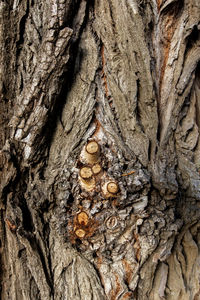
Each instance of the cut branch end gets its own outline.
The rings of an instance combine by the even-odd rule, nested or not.
[[[86,151],[91,155],[96,155],[99,151],[99,146],[97,142],[95,141],[89,141],[87,145],[86,146]]]
[[[85,180],[88,180],[92,178],[93,172],[92,174],[92,169],[89,167],[82,167],[80,170],[80,177]]]
[[[85,234],[86,234],[84,230],[82,229],[77,229],[75,232],[76,236],[79,238],[84,238]]]
[[[89,219],[87,214],[84,212],[82,212],[78,214],[77,219],[79,224],[86,226],[88,223],[88,219]]]

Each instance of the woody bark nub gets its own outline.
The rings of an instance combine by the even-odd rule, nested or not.
[[[92,165],[97,163],[99,159],[100,153],[100,148],[97,142],[93,140],[91,141],[89,141],[84,147],[82,151],[81,156],[80,158],[83,163],[86,163]]]
[[[89,218],[88,217],[87,213],[86,213],[84,211],[80,212],[77,216],[77,221],[78,225],[84,227],[88,225]],[[86,233],[84,229],[85,228],[78,227],[80,228],[76,228],[76,225],[74,229],[74,230],[77,237],[82,239],[83,238],[85,237]]]
[[[79,173],[79,177],[81,185],[85,190],[90,191],[94,189],[95,187],[95,179],[93,175],[93,173],[91,167],[87,166],[85,166],[81,168]]]
[[[105,198],[112,198],[117,197],[117,196],[119,192],[119,186],[117,182],[115,181],[113,181],[109,180],[105,182],[102,187],[102,191]]]
[[[98,163],[94,164],[92,167],[92,171],[94,175],[94,176],[98,176],[99,178],[99,175],[102,175],[102,168],[100,164]]]

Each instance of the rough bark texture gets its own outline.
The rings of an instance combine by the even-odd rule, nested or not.
[[[79,0],[2,0],[0,4],[1,16],[0,38],[1,54],[0,60],[1,90],[0,156],[1,196],[0,208],[1,300],[53,300],[68,299],[101,300],[105,299],[200,300],[200,222],[200,134],[200,0],[97,0],[91,1]],[[97,141],[99,149],[95,155],[88,153],[86,147],[89,141]]]

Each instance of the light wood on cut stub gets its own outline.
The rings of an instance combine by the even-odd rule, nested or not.
[[[86,147],[86,150],[89,154],[94,155],[98,152],[99,148],[99,146],[96,141],[92,141],[88,142],[88,143]]]
[[[92,168],[92,170],[94,174],[94,175],[98,175],[101,171],[102,169],[100,164],[95,164]]]
[[[83,179],[87,180],[91,178],[93,174],[91,168],[89,167],[82,167],[80,171],[80,175],[82,179],[83,177]]]
[[[77,229],[75,232],[75,233],[79,238],[83,238],[85,235],[85,231],[82,229]]]
[[[79,213],[77,217],[79,224],[85,225],[85,227],[88,223],[88,215],[84,212],[80,212],[82,213]]]
[[[109,182],[107,185],[107,190],[108,192],[113,194],[117,194],[119,190],[118,184],[115,182]]]

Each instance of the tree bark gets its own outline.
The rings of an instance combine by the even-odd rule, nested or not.
[[[96,0],[92,1],[78,0],[2,0],[0,4],[1,16],[0,39],[1,43],[0,70],[1,81],[0,166],[1,181],[0,220],[0,266],[1,300],[29,300],[92,299],[183,300],[200,300],[200,222],[200,74],[200,4],[198,0]]]

